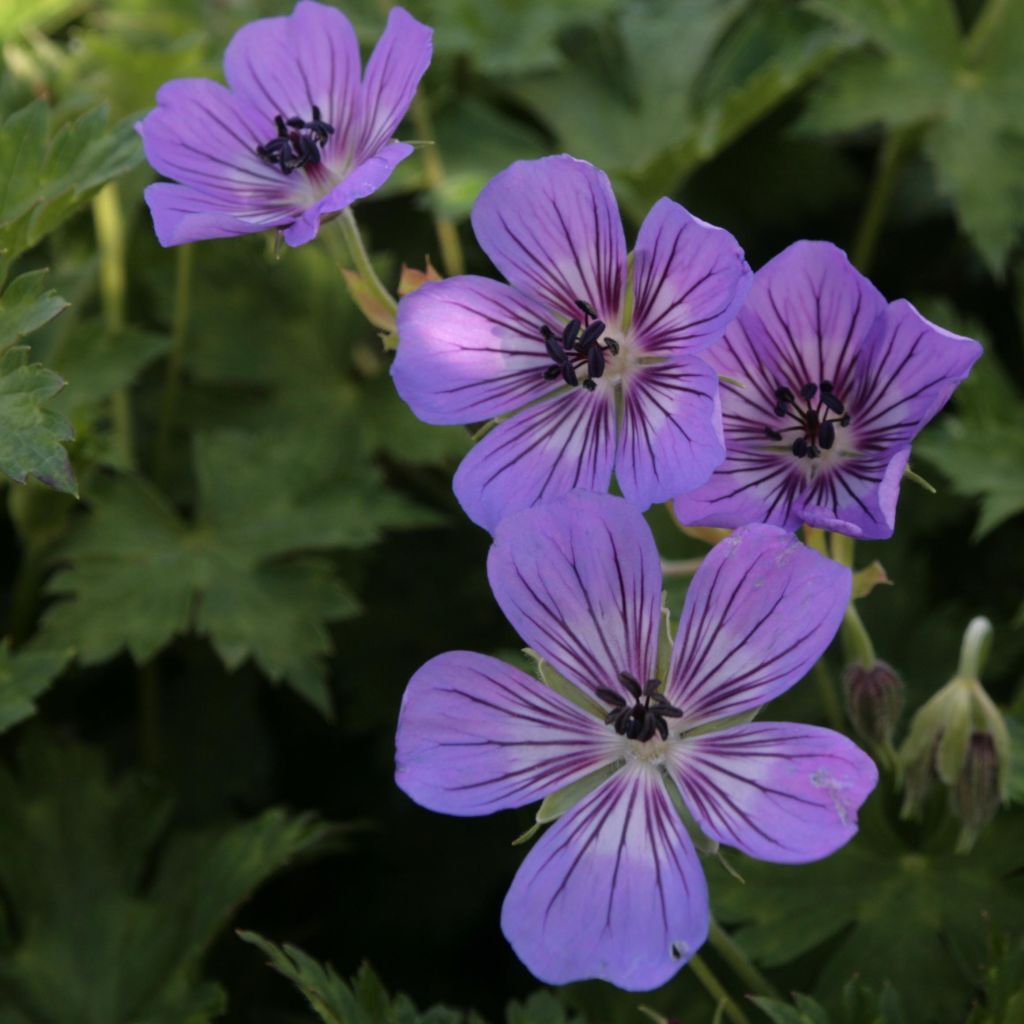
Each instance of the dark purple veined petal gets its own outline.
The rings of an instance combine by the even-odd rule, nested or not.
[[[523,509],[552,501],[575,489],[607,491],[611,479],[615,446],[615,412],[612,394],[606,391],[589,392],[579,388],[544,400],[520,412],[491,430],[473,447],[458,468],[452,484],[457,498],[469,518],[492,533],[502,518]]]
[[[673,747],[668,766],[693,817],[706,835],[758,859],[782,863],[802,863],[826,857],[851,839],[857,830],[857,812],[878,781],[876,764],[848,738],[827,728],[783,723],[752,723],[694,737]]]
[[[358,159],[363,160],[391,139],[414,97],[417,87],[431,60],[433,30],[418,21],[402,8],[396,6],[390,10],[386,27],[368,61],[362,87],[362,120],[361,137],[357,152]]]
[[[533,846],[516,875],[502,908],[502,930],[521,960],[538,979],[553,985],[597,977],[628,991],[651,990],[668,981],[705,941],[709,922],[707,886],[694,849],[655,767],[636,761],[614,775],[557,822]]]
[[[403,698],[396,739],[396,783],[418,804],[436,811],[456,815],[479,815],[532,803],[614,761],[621,752],[607,727],[527,674],[496,659],[469,652],[450,652],[431,659],[412,677]]]
[[[314,105],[319,109],[323,120],[335,129],[324,150],[328,158],[337,153],[350,153],[353,147],[352,137],[360,115],[360,57],[357,39],[349,20],[336,8],[306,0],[300,0],[291,15],[260,19],[243,26],[229,42],[224,59],[225,76],[232,90],[258,110],[264,121],[265,142],[276,134],[274,117],[312,119]]]
[[[849,401],[853,418],[852,433],[857,449],[868,454],[886,451],[909,443],[946,403],[953,391],[966,377],[983,350],[977,342],[944,330],[927,320],[907,301],[899,300],[890,304],[886,313],[884,331],[878,333],[862,356],[858,368],[855,390]]]
[[[658,553],[651,533],[641,513],[622,498],[575,492],[554,503],[506,518],[499,526],[488,559],[488,575],[496,600],[523,641],[550,662],[557,671],[590,693],[601,686],[622,691],[617,675],[624,670],[643,682],[653,675],[656,667],[660,613],[661,574]]]
[[[155,232],[161,245],[168,247],[206,239],[231,237],[258,232],[288,224],[297,212],[286,208],[279,215],[272,211],[254,211],[238,208],[230,201],[193,189],[188,186],[161,182],[148,186],[143,193],[153,219]]]
[[[562,385],[561,380],[547,381],[543,372],[552,364],[538,330],[548,313],[543,307],[506,284],[481,277],[467,275],[427,284],[400,300],[397,317],[399,344],[391,372],[399,394],[421,420],[435,424],[479,422],[516,409]]]
[[[725,457],[717,375],[707,364],[697,357],[682,357],[672,362],[638,368],[624,382],[623,403],[615,465],[616,478],[625,498],[642,509],[684,493],[705,482]]]
[[[760,707],[795,684],[824,652],[839,628],[851,591],[850,570],[804,546],[789,533],[773,526],[751,525],[742,528],[713,547],[690,583],[675,640],[666,692],[669,701],[683,711],[686,728]]]
[[[865,456],[847,459],[819,475],[805,492],[799,518],[811,525],[865,539],[884,539],[894,533],[896,510],[902,477],[910,456],[910,450],[909,446],[875,456]]]
[[[322,217],[346,208],[356,201],[373,193],[390,177],[396,166],[413,152],[413,148],[409,143],[393,142],[380,149],[350,170],[347,175],[322,198],[304,211],[296,221],[283,232],[285,242],[292,246],[302,245],[313,239],[318,232]]]
[[[752,275],[740,246],[728,231],[703,222],[667,197],[656,202],[641,226],[633,256],[633,282],[634,296],[633,329],[638,345],[646,351],[683,353],[700,351],[720,337],[741,306],[751,285]]]
[[[479,195],[472,213],[472,223],[478,242],[501,273],[512,284],[568,317],[579,316],[576,300],[587,301],[605,322],[617,322],[625,286],[626,244],[618,208],[607,176],[589,163],[564,155],[515,163],[492,179]]]

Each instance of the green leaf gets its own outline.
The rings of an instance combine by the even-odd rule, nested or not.
[[[0,1020],[36,1024],[129,1024],[148,1022],[204,1024],[224,1010],[223,992],[201,978],[202,959],[209,945],[253,890],[296,858],[323,850],[333,831],[307,816],[292,817],[274,808],[247,822],[190,832],[168,831],[172,806],[151,784],[132,776],[113,781],[98,753],[66,740],[46,740],[37,732],[21,746],[15,771],[0,767],[0,815],[8,831],[0,848],[0,888],[19,928],[0,963]]]
[[[1024,1017],[1024,938],[998,934],[993,936],[991,953],[984,971],[984,999],[976,1001],[965,1024],[1020,1024]]]
[[[775,1024],[830,1024],[830,1018],[825,1009],[809,997],[797,994],[793,997],[798,1005],[791,1005],[780,1000],[763,997],[749,996],[750,1001],[756,1006]]]
[[[0,470],[16,482],[24,483],[30,474],[41,482],[60,491],[77,495],[77,486],[67,453],[62,443],[71,440],[73,433],[67,419],[45,406],[65,385],[62,378],[38,364],[27,364],[27,348],[15,348],[7,351],[0,359]]]
[[[70,648],[62,650],[43,650],[29,649],[12,652],[9,639],[0,646],[0,734],[35,714],[36,710],[35,700],[46,691],[67,664],[73,653]]]
[[[43,290],[43,283],[47,270],[39,270],[20,275],[7,286],[0,297],[0,352],[18,343],[23,337],[45,325],[69,306],[68,302],[51,290]]]

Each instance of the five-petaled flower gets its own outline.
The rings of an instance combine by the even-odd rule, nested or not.
[[[278,227],[289,245],[302,245],[316,236],[321,219],[378,190],[413,147],[392,138],[430,61],[432,32],[400,8],[394,8],[363,75],[357,38],[347,18],[335,8],[302,0],[290,15],[256,20],[237,31],[227,48],[223,64],[229,88],[211,80],[197,78],[168,81],[157,93],[158,106],[137,125],[151,166],[176,182],[151,184],[145,191],[159,241],[166,246],[212,238],[230,237]]]
[[[575,701],[495,658],[464,652],[442,654],[416,672],[404,696],[397,734],[397,783],[426,808],[458,815],[477,815],[528,804],[591,776],[600,781],[537,840],[515,877],[504,904],[501,926],[518,955],[539,979],[555,984],[600,977],[632,991],[664,984],[705,941],[709,922],[706,883],[692,842],[674,802],[680,799],[705,835],[761,859],[794,864],[827,856],[855,835],[858,809],[878,780],[874,763],[847,738],[828,729],[798,724],[734,722],[789,688],[815,663],[837,631],[852,587],[849,570],[817,554],[775,526],[744,527],[712,549],[691,583],[666,672],[658,674],[662,574],[653,538],[639,511],[621,498],[579,492],[508,518],[499,526],[487,565],[495,598],[522,638],[574,688]]]
[[[670,199],[659,200],[641,225],[629,273],[622,221],[607,176],[589,164],[564,155],[513,164],[485,186],[471,217],[478,242],[510,284],[476,276],[461,276],[422,287],[401,301],[398,313],[399,348],[392,370],[397,390],[421,419],[437,425],[503,419],[470,452],[455,475],[454,491],[469,517],[491,531],[504,515],[555,498],[575,488],[607,491],[614,470],[622,495],[641,508],[669,499],[706,481],[724,456],[717,376],[699,354],[720,337],[745,297],[751,276],[738,243],[728,232],[700,221]]]
[[[758,271],[743,309],[705,359],[722,375],[739,383],[724,382],[721,395],[728,457],[706,484],[680,497],[675,506],[679,518],[687,524],[729,527],[760,521],[794,529],[802,523],[865,538],[885,538],[893,534],[897,501],[913,438],[937,414],[983,350],[977,342],[945,331],[925,319],[905,299],[887,303],[876,287],[852,267],[843,252],[828,243],[803,241],[791,245]]]

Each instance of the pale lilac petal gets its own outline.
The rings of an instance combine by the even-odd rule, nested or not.
[[[612,393],[600,390],[594,393],[578,388],[529,407],[491,430],[474,446],[459,467],[452,482],[455,494],[468,517],[491,533],[506,515],[555,499],[575,489],[606,491],[610,483],[615,451],[615,411]]]
[[[403,696],[396,741],[396,782],[414,801],[432,810],[455,815],[479,815],[532,803],[616,760],[620,752],[613,735],[602,723],[522,671],[493,658],[469,652],[451,652],[434,658],[415,673]]]
[[[705,942],[709,921],[707,885],[694,849],[655,767],[636,762],[620,771],[558,821],[535,843],[513,880],[502,909],[502,930],[521,960],[536,977],[547,984],[562,984],[585,979],[602,979],[630,992],[654,989],[667,982]]]
[[[236,209],[260,211],[295,209],[298,181],[287,178],[256,155],[256,147],[268,139],[253,109],[220,84],[211,80],[193,78],[172,80],[163,85],[157,93],[157,107],[137,124],[148,162],[161,174],[231,203]]]
[[[375,192],[390,176],[396,166],[414,151],[410,144],[397,142],[387,145],[355,167],[321,199],[303,212],[300,218],[283,232],[284,241],[292,246],[304,245],[316,236],[323,217],[347,208],[354,202]]]
[[[559,381],[545,381],[543,372],[553,364],[547,354],[539,329],[548,314],[540,305],[505,284],[477,276],[462,276],[424,285],[400,301],[397,316],[399,346],[391,370],[398,393],[420,419],[435,424],[456,424],[480,422],[513,410],[564,385]]]
[[[167,247],[206,239],[231,237],[263,231],[269,228],[281,226],[282,221],[273,215],[238,209],[234,203],[183,185],[167,183],[156,183],[144,189],[144,197],[153,218],[155,232],[161,245]]]
[[[800,514],[803,521],[813,526],[865,539],[885,539],[893,534],[901,481],[910,456],[910,446],[878,456],[867,456],[848,459],[818,477],[806,492]]]
[[[826,857],[849,841],[857,832],[857,812],[877,783],[878,773],[873,760],[842,734],[815,726],[780,723],[755,723],[730,728],[686,740],[673,748],[668,766],[692,815],[706,835],[758,859],[782,863],[802,863]]]
[[[807,672],[826,649],[838,630],[851,592],[851,570],[807,548],[785,531],[772,526],[748,525],[714,546],[691,581],[676,636],[666,691],[669,701],[682,710],[687,728],[756,708],[787,690]]]
[[[507,518],[499,525],[488,559],[488,575],[495,598],[523,641],[566,677],[590,692],[600,686],[621,690],[617,675],[624,670],[642,682],[655,675],[660,617],[661,574],[659,556],[651,533],[640,511],[621,498],[576,491],[555,503]]]
[[[976,341],[949,332],[928,321],[906,300],[891,303],[885,316],[885,329],[875,337],[871,346],[863,355],[858,369],[856,389],[849,403],[854,414],[851,432],[856,448],[867,453],[884,451],[909,443],[946,403],[954,390],[967,376],[983,350]]]
[[[420,80],[430,64],[432,49],[432,29],[422,24],[400,7],[391,8],[386,26],[368,62],[362,86],[362,103],[363,111],[361,140],[358,150],[359,159],[364,159],[391,139],[412,101]]]
[[[623,387],[623,405],[616,457],[615,474],[624,497],[642,509],[670,499],[705,482],[725,457],[717,374],[704,362],[697,357],[683,357],[667,363],[639,368],[630,375]]]
[[[358,113],[360,58],[357,40],[349,20],[336,8],[306,0],[302,0],[290,15],[256,20],[242,27],[230,41],[224,56],[225,76],[232,90],[249,102],[264,118],[265,142],[276,134],[274,116],[311,118],[313,105],[319,106],[323,119],[336,130],[324,150],[326,160],[335,154],[351,150],[351,136]]]
[[[565,155],[515,163],[492,179],[479,195],[472,213],[472,223],[478,242],[507,281],[568,317],[579,317],[576,299],[591,303],[605,322],[618,322],[625,282],[626,244],[618,208],[607,175],[588,163]]]
[[[654,205],[641,226],[633,256],[633,278],[634,298],[633,329],[638,345],[646,351],[687,353],[702,350],[720,337],[743,303],[753,278],[740,246],[730,232],[701,221],[669,198],[662,198]]]

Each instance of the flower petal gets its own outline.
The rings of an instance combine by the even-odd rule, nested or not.
[[[453,480],[453,489],[464,511],[474,522],[492,532],[504,516],[555,499],[575,489],[606,491],[611,479],[615,442],[615,411],[611,392],[601,391],[591,393],[579,388],[536,404],[495,427],[476,444],[460,465]]]
[[[482,191],[472,211],[472,223],[479,244],[510,283],[569,317],[579,317],[576,299],[588,301],[606,322],[618,322],[625,281],[626,252],[625,239],[618,208],[607,175],[588,163],[563,154],[531,161],[518,161],[492,179]]]
[[[633,256],[633,279],[634,299],[633,330],[639,345],[646,351],[695,352],[705,348],[720,337],[743,303],[753,278],[740,245],[728,231],[703,222],[667,197],[656,202],[641,226]]]
[[[231,202],[187,186],[161,182],[148,186],[144,191],[145,200],[150,209],[159,243],[166,247],[207,239],[232,237],[266,230],[281,225],[276,217],[256,211],[240,210]]]
[[[548,316],[542,306],[505,284],[478,276],[461,276],[423,286],[401,300],[398,309],[399,346],[391,370],[398,393],[420,419],[437,424],[480,422],[520,407],[562,385],[562,381],[545,381],[544,370],[553,365],[538,329]]]
[[[517,872],[502,908],[502,930],[521,960],[538,979],[553,985],[597,977],[628,991],[650,990],[666,983],[706,940],[709,921],[707,887],[696,853],[655,768],[636,762],[620,771],[559,820],[538,840]]]
[[[331,191],[309,208],[289,227],[283,232],[284,241],[294,247],[311,241],[318,232],[322,217],[343,210],[357,200],[365,197],[376,191],[390,176],[398,164],[414,151],[410,144],[395,142],[384,147],[351,170]]]
[[[857,831],[857,812],[878,781],[875,762],[846,737],[826,728],[784,723],[756,723],[734,727],[689,739],[674,747],[669,768],[691,813],[706,835],[758,859],[782,863],[802,863],[826,857],[850,840]]]
[[[891,303],[886,314],[884,332],[878,333],[869,349],[863,353],[858,369],[856,394],[849,402],[854,415],[852,433],[858,448],[867,453],[885,451],[910,442],[947,402],[954,389],[965,379],[983,350],[976,341],[946,331],[927,320],[906,300]]]
[[[348,19],[336,8],[306,0],[300,0],[291,15],[261,19],[248,23],[236,33],[228,45],[224,59],[225,76],[231,88],[258,110],[264,119],[266,134],[263,143],[275,134],[274,116],[311,118],[313,105],[320,108],[323,119],[336,130],[325,148],[325,158],[349,148],[358,112],[360,55],[354,31]]]
[[[704,483],[725,457],[717,375],[705,362],[695,357],[685,357],[673,362],[639,368],[629,377],[624,386],[623,409],[615,467],[616,478],[625,498],[642,509],[671,498]]]
[[[675,641],[666,694],[670,702],[683,710],[686,728],[759,707],[796,683],[824,652],[839,628],[851,590],[851,570],[809,549],[784,530],[771,526],[753,525],[742,528],[713,547],[690,583]]]
[[[528,510],[501,522],[488,558],[488,575],[496,600],[520,637],[560,673],[590,692],[601,686],[621,690],[617,674],[626,670],[642,683],[652,676],[656,667],[660,613],[661,569],[654,538],[641,513],[622,498],[575,492],[547,506]]]
[[[532,803],[615,760],[620,752],[606,726],[527,674],[496,659],[469,652],[451,652],[433,658],[415,673],[404,694],[396,739],[396,783],[421,806],[453,815],[478,815]]]
[[[412,101],[420,80],[430,64],[433,30],[418,21],[402,8],[396,7],[389,12],[387,24],[367,64],[362,87],[362,101],[363,113],[361,139],[357,152],[359,159],[365,159],[391,139]]]
[[[910,446],[878,456],[869,456],[847,459],[819,476],[805,494],[800,517],[810,525],[866,539],[883,539],[891,536],[894,531],[896,510],[902,477],[910,456]]]

